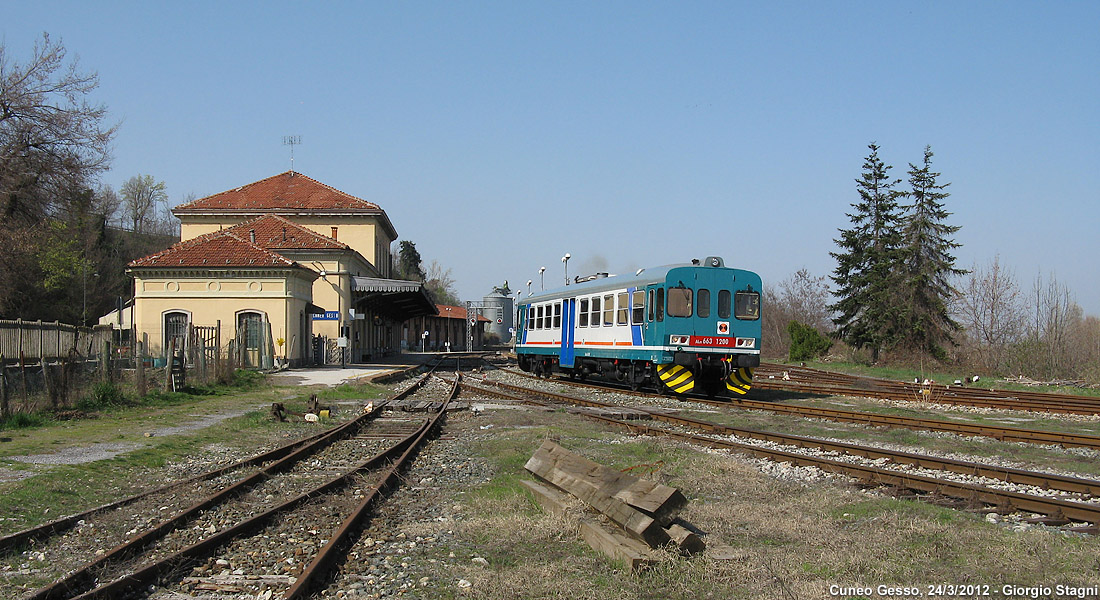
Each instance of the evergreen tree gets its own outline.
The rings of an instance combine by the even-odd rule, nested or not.
[[[406,240],[400,243],[399,259],[398,266],[398,273],[403,279],[417,281],[425,281],[425,275],[421,264],[422,260],[421,256],[417,250],[414,242]]]
[[[904,328],[905,343],[916,350],[928,352],[939,358],[946,356],[942,343],[954,343],[952,334],[960,330],[960,325],[951,318],[947,308],[947,300],[956,293],[949,280],[952,275],[964,275],[967,271],[956,268],[952,250],[960,246],[951,238],[961,227],[946,225],[943,221],[952,214],[944,209],[943,200],[950,195],[945,190],[949,183],[939,184],[937,180],[941,173],[931,171],[932,150],[926,145],[921,167],[910,163],[908,173],[911,190],[908,195],[913,202],[903,207],[905,211],[901,257],[906,273],[906,322]]]
[[[838,315],[832,321],[837,325],[836,336],[857,348],[870,347],[873,361],[877,361],[881,349],[889,347],[897,341],[902,312],[900,303],[902,275],[894,266],[897,262],[901,243],[898,199],[903,193],[893,188],[902,180],[890,180],[889,171],[892,167],[885,164],[878,156],[879,146],[873,142],[868,146],[871,152],[865,160],[861,177],[856,180],[860,200],[853,204],[854,212],[847,215],[851,219],[852,229],[840,229],[841,238],[833,241],[840,247],[840,252],[830,253],[839,263],[831,278],[838,287],[835,294],[839,301],[828,307]]]

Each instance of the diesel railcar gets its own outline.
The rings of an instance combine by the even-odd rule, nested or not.
[[[520,304],[515,349],[521,369],[546,377],[556,371],[581,380],[593,374],[629,384],[632,389],[652,385],[680,395],[695,390],[714,396],[724,387],[734,394],[743,395],[751,388],[752,370],[760,364],[761,325],[760,276],[750,271],[727,267],[719,256],[682,264],[640,269],[632,275],[609,276],[604,274],[575,279],[571,284],[532,296]]]

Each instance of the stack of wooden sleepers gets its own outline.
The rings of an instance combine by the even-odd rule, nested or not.
[[[687,502],[685,496],[677,489],[612,469],[575,454],[548,440],[534,454],[524,467],[541,481],[523,481],[545,511],[564,515],[572,503],[571,496],[582,502],[591,510],[579,519],[581,535],[592,548],[624,563],[633,571],[657,561],[659,554],[652,549],[673,548],[684,554],[693,554],[704,551],[704,543],[696,534],[675,521]],[[595,511],[607,519],[602,519],[590,512]]]

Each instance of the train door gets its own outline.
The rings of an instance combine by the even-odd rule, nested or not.
[[[526,341],[527,329],[527,312],[529,309],[529,305],[520,305],[519,307],[517,321],[517,331],[514,339],[514,343],[519,344],[524,344]]]
[[[566,368],[573,368],[575,361],[574,334],[574,325],[575,321],[574,317],[576,310],[576,300],[571,298],[563,300],[561,330],[561,346],[559,362],[561,367]]]
[[[722,286],[717,277],[712,276],[710,272],[699,272],[697,276],[694,295],[693,328],[693,335],[702,339],[694,341],[693,345],[714,346],[721,347],[727,345],[730,332],[730,326],[729,319],[717,319],[717,301],[719,290]]]
[[[663,336],[663,306],[664,292],[663,287],[658,284],[650,284],[645,289],[646,295],[645,306],[645,318],[642,330],[642,336],[645,346],[663,346],[668,342]]]
[[[696,282],[692,280],[688,282],[678,282],[678,285],[670,286],[666,291],[665,333],[669,335],[679,335],[690,336],[695,335],[695,326],[694,309],[695,291],[692,285]]]

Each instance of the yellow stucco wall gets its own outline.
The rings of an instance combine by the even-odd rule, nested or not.
[[[377,269],[385,277],[390,276],[390,246],[394,240],[389,237],[385,229],[379,226],[375,216],[314,216],[284,215],[288,220],[327,237],[333,237],[332,227],[336,228],[336,239],[358,252]],[[186,240],[236,225],[253,217],[245,216],[183,215],[181,219],[181,241]]]
[[[280,271],[276,275],[242,271],[232,277],[225,273],[213,274],[145,275],[135,272],[135,324],[139,338],[147,340],[146,353],[154,356],[163,354],[165,337],[164,314],[171,312],[182,312],[188,315],[190,323],[197,326],[213,326],[221,321],[222,354],[236,331],[238,314],[244,311],[261,312],[270,323],[272,340],[285,339],[282,348],[275,344],[275,354],[291,360],[300,359],[312,332],[307,307],[313,294],[309,273]]]

